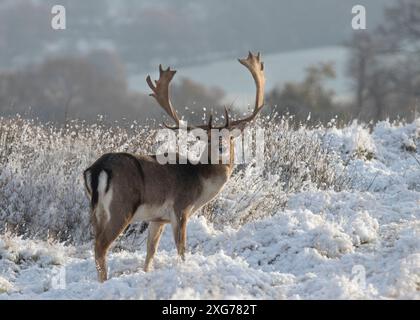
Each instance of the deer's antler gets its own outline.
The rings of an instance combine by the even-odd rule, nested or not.
[[[251,73],[253,77],[256,87],[256,92],[255,105],[253,113],[247,117],[239,120],[231,121],[229,115],[227,108],[225,106],[225,125],[218,127],[212,127],[212,115],[210,118],[208,125],[200,126],[198,128],[209,129],[215,128],[218,129],[227,128],[229,129],[237,127],[242,129],[247,123],[255,119],[255,118],[264,106],[264,93],[265,85],[264,64],[261,60],[261,56],[259,52],[255,55],[249,52],[248,57],[243,59],[238,59],[238,61],[248,69]]]
[[[209,130],[213,128],[217,129],[238,127],[242,128],[247,123],[253,120],[261,110],[264,104],[264,90],[265,86],[264,65],[261,59],[260,52],[255,55],[249,52],[248,57],[244,59],[238,59],[238,61],[248,69],[251,73],[255,82],[256,88],[256,94],[254,111],[251,115],[243,119],[232,121],[230,120],[228,111],[225,107],[225,117],[226,121],[224,126],[218,127],[213,127],[212,123],[213,117],[211,114],[209,118],[208,124],[188,127],[186,128],[191,129],[199,128]],[[160,77],[154,84],[149,76],[147,76],[146,80],[153,93],[149,94],[154,97],[167,114],[177,123],[172,127],[165,124],[165,126],[171,129],[179,129],[180,120],[177,114],[173,108],[169,96],[169,84],[176,72],[175,70],[170,70],[169,66],[165,71],[160,64],[159,67]]]
[[[164,124],[169,128],[175,128],[179,126],[180,120],[176,112],[173,108],[172,104],[169,97],[169,85],[177,70],[170,70],[169,66],[165,71],[162,67],[162,65],[159,65],[159,79],[153,83],[149,74],[145,80],[153,92],[149,95],[154,97],[159,104],[164,110],[176,123],[175,127],[171,127]]]
[[[253,113],[249,116],[243,119],[232,121],[231,120],[228,127],[242,127],[248,122],[252,121],[257,115],[261,110],[264,104],[264,95],[265,83],[264,68],[264,64],[261,60],[261,56],[259,52],[255,55],[249,52],[248,57],[244,59],[238,59],[238,61],[248,69],[251,73],[255,82],[256,88],[256,92],[255,105]]]

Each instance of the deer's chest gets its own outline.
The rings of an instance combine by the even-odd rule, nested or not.
[[[226,179],[220,178],[213,178],[209,179],[202,179],[201,183],[202,185],[202,191],[197,200],[194,207],[197,209],[201,207],[218,195],[221,190],[226,182]]]

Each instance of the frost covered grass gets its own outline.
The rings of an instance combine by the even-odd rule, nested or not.
[[[74,244],[81,244],[91,239],[89,216],[89,204],[83,187],[82,172],[105,152],[128,152],[140,154],[153,154],[158,146],[155,142],[155,130],[133,124],[130,128],[116,127],[107,127],[101,123],[90,126],[76,122],[70,123],[65,129],[52,126],[36,124],[32,121],[16,118],[0,120],[0,131],[5,138],[2,146],[3,153],[0,171],[0,231],[8,231],[26,237],[41,239],[52,239]],[[238,226],[251,220],[274,214],[287,203],[288,194],[310,188],[320,189],[341,188],[345,169],[340,156],[331,150],[327,150],[317,132],[305,130],[304,126],[297,130],[292,130],[289,120],[283,119],[275,124],[263,120],[258,124],[266,129],[265,167],[258,169],[253,162],[238,166],[222,197],[207,206],[202,212],[210,221],[220,225],[230,224]]]
[[[153,140],[152,132],[145,127],[138,127],[133,124],[132,128],[126,129],[115,127],[108,128],[101,123],[90,126],[76,122],[71,123],[65,128],[57,128],[51,125],[43,125],[37,124],[33,121],[16,118],[14,119],[0,119],[0,135],[7,137],[2,144],[3,154],[0,171],[0,231],[7,231],[27,237],[46,239],[50,238],[69,243],[82,243],[91,239],[89,220],[89,208],[82,181],[82,172],[99,156],[104,153],[113,151],[134,152],[150,152]]]
[[[420,119],[410,124],[381,122],[372,129],[356,123],[339,129],[335,126],[308,128],[302,126],[294,129],[286,118],[274,123],[258,123],[266,128],[265,166],[260,170],[252,164],[238,166],[233,177],[218,198],[202,210],[188,225],[188,255],[185,263],[178,260],[169,227],[165,231],[153,269],[149,274],[142,271],[145,254],[145,234],[132,227],[116,244],[109,257],[110,281],[98,284],[92,255],[88,205],[80,174],[99,154],[111,151],[154,152],[153,131],[135,126],[129,129],[71,123],[65,130],[20,119],[1,119],[0,124],[1,165],[0,175],[0,298],[63,299],[81,298],[128,299],[208,299],[219,298],[318,299],[359,299],[420,298],[420,158],[417,147],[420,139]],[[65,269],[66,288],[59,289],[52,284],[57,271]]]

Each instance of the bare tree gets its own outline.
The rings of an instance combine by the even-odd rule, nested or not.
[[[385,10],[386,22],[371,33],[364,31],[355,35],[349,45],[351,55],[348,66],[348,71],[354,83],[355,99],[355,106],[354,115],[367,120],[382,120],[388,117],[392,119],[399,118],[411,119],[414,114],[415,105],[420,95],[420,3],[415,0],[400,0]]]
[[[316,123],[320,121],[325,122],[329,121],[334,116],[342,112],[342,110],[334,100],[334,92],[325,88],[325,80],[334,79],[336,75],[333,64],[329,63],[319,63],[321,64],[308,67],[306,71],[306,77],[302,82],[296,83],[287,83],[282,87],[275,88],[267,94],[267,104],[273,107],[275,111],[279,114],[289,113],[295,116],[295,119],[299,121],[305,121],[310,117],[309,121]]]

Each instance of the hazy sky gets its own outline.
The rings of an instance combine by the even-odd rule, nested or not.
[[[110,1],[98,0],[0,0],[0,66],[6,67],[17,66],[33,61],[42,60],[45,56],[82,53],[99,48],[112,49],[119,55],[129,71],[145,72],[154,67],[157,61],[166,61],[180,65],[193,65],[203,61],[211,61],[236,55],[248,50],[258,50],[268,53],[341,44],[354,32],[351,28],[351,8],[357,4],[365,4],[367,11],[367,28],[373,28],[381,20],[384,6],[392,0],[319,0],[315,1],[301,0],[200,0],[156,0],[152,1],[138,0],[114,0]],[[51,30],[51,6],[59,3],[66,7],[67,29],[61,31]]]
[[[359,4],[365,5],[367,12],[367,28],[372,31],[382,19],[385,6],[393,0],[221,0],[70,0],[0,0],[0,71],[30,70],[54,58],[68,58],[79,57],[112,78],[127,80],[131,90],[145,94],[149,92],[145,80],[147,73],[157,78],[157,66],[161,63],[179,70],[174,83],[184,76],[208,87],[217,86],[225,90],[227,102],[235,101],[238,105],[246,105],[254,91],[252,79],[234,59],[244,56],[248,51],[261,51],[266,62],[267,90],[290,81],[300,81],[305,75],[305,70],[309,65],[330,61],[336,63],[338,78],[329,85],[342,97],[348,96],[350,88],[346,83],[343,70],[347,61],[346,52],[341,46],[347,42],[356,31],[351,28],[352,6]],[[47,116],[56,111],[62,118],[63,111],[57,107],[65,105],[64,98],[48,107],[36,100],[35,93],[47,90],[46,96],[61,94],[54,77],[65,77],[59,65],[52,74],[47,72],[40,88],[29,94],[28,101],[21,92],[16,93],[17,98],[22,99],[21,106],[25,110],[35,104],[34,110]],[[66,8],[66,30],[54,30],[51,26],[52,15],[51,10],[58,3]],[[90,106],[92,115],[102,112],[130,115],[129,111],[120,112],[109,102],[109,111],[104,110],[102,101],[96,101],[99,111]],[[3,108],[13,106],[6,94]],[[46,78],[50,79],[52,88],[45,89]],[[140,102],[130,102],[131,109],[135,110]],[[82,81],[73,81],[76,86]],[[30,82],[25,88],[32,87]],[[84,82],[87,87],[91,82]]]

